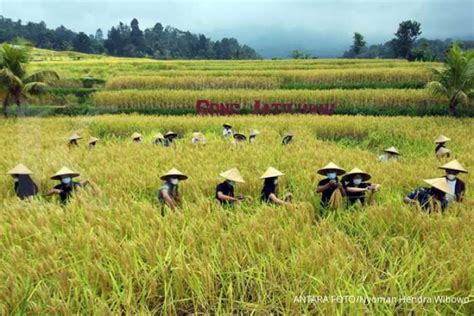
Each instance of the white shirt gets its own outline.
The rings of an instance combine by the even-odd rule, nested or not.
[[[456,181],[458,180],[455,180],[451,181],[447,179],[446,181],[447,181],[448,186],[455,195],[455,191]],[[448,202],[452,202],[455,198],[455,196],[454,195],[446,194],[446,196],[445,197]]]

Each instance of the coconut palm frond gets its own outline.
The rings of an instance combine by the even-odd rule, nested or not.
[[[18,90],[22,87],[22,83],[21,79],[16,76],[11,70],[7,68],[3,68],[0,72],[0,86],[4,87],[4,89],[9,90]]]
[[[440,82],[436,81],[432,81],[427,84],[426,87],[431,93],[438,95],[446,96],[448,93],[448,91],[444,85]]]
[[[469,103],[469,98],[467,94],[462,91],[459,91],[456,95],[456,101],[461,104],[466,105]]]
[[[46,83],[38,82],[32,82],[26,84],[23,89],[23,92],[30,95],[35,95],[45,93],[47,90],[48,86]]]
[[[21,78],[25,75],[26,71],[26,65],[30,58],[29,56],[30,48],[25,46],[17,45],[13,45],[6,43],[0,46],[0,54],[2,57],[2,69],[8,68],[13,74],[19,78]]]
[[[27,76],[23,79],[23,82],[27,83],[36,82],[43,82],[49,79],[58,80],[59,80],[59,76],[57,72],[56,71],[48,70],[42,70],[37,72],[36,72]]]

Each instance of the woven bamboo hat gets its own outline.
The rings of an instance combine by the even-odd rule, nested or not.
[[[168,131],[164,136],[166,138],[174,138],[178,136],[177,133],[176,133],[172,131]]]
[[[222,126],[226,128],[232,128],[232,126],[228,123],[227,122],[222,125]]]
[[[241,175],[238,169],[234,167],[224,172],[220,173],[221,174],[219,175],[227,180],[233,181],[241,183],[245,183],[245,181]]]
[[[142,138],[142,135],[140,133],[136,132],[134,132],[131,137],[133,138],[131,139],[135,139]]]
[[[158,132],[158,133],[154,135],[155,139],[164,139],[164,137],[162,133]]]
[[[58,172],[49,178],[55,180],[59,180],[62,178],[60,177],[68,176],[72,178],[81,175],[78,173],[73,171],[66,167],[62,167]]]
[[[260,133],[261,132],[255,129],[250,129],[250,133],[249,135],[250,137],[259,135]]]
[[[272,167],[269,167],[265,172],[260,178],[261,179],[271,178],[283,176],[285,174]]]
[[[78,140],[83,138],[76,133],[72,134],[68,139],[71,141],[74,140]]]
[[[246,136],[244,134],[240,133],[236,132],[238,133],[234,133],[233,138],[240,141],[244,141],[246,140]]]
[[[451,151],[448,148],[442,147],[436,151],[436,155],[439,157],[442,157],[447,155],[450,154]]]
[[[384,152],[390,153],[396,155],[400,155],[400,154],[397,149],[393,146],[390,147],[384,150]]]
[[[330,162],[325,166],[317,171],[318,174],[323,175],[325,176],[328,172],[332,171],[336,172],[337,175],[341,175],[345,173],[346,171],[335,164],[336,163]]]
[[[434,142],[437,143],[444,143],[450,141],[451,139],[443,135],[439,135],[435,140]]]
[[[165,180],[170,177],[175,177],[179,179],[180,180],[184,180],[188,179],[188,176],[187,176],[175,168],[173,168],[159,178],[162,180]]]
[[[437,189],[445,193],[452,195],[454,195],[447,183],[446,178],[442,177],[443,178],[425,179],[423,181],[428,184],[432,187]]]
[[[346,179],[349,177],[359,175],[361,176],[363,181],[367,181],[372,177],[367,173],[358,168],[353,168],[352,170],[345,174],[342,178],[342,179]]]
[[[95,137],[90,137],[89,142],[88,140],[88,144],[91,144],[97,142],[99,139]]]
[[[30,170],[24,165],[20,163],[15,167],[9,171],[8,170],[7,174],[12,175],[30,175],[34,173]]]
[[[468,173],[468,171],[455,159],[439,167],[439,169],[450,170],[457,171],[463,173]]]

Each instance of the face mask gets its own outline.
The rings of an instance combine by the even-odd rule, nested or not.
[[[169,181],[172,183],[170,184],[177,185],[179,181],[178,180],[177,178],[173,178]]]
[[[235,186],[235,181],[231,181],[229,180],[228,182],[232,187]]]
[[[360,185],[362,183],[362,179],[358,178],[354,179],[353,178],[353,183],[356,185]]]
[[[15,182],[19,182],[19,178],[17,177],[16,177],[12,180]]]
[[[327,177],[331,180],[332,180],[336,179],[336,175],[337,176],[335,172],[329,172],[331,173],[327,173]]]
[[[63,184],[69,184],[71,182],[71,178],[69,177],[65,177],[67,178],[62,178],[61,181]]]
[[[251,143],[255,142],[255,137],[250,137],[250,141]]]
[[[274,181],[274,185],[277,185],[278,183],[278,179],[275,179]]]
[[[452,174],[448,174],[447,177],[448,180],[452,181],[456,179],[456,175]]]

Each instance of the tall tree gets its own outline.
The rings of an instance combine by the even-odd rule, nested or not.
[[[361,33],[355,32],[353,38],[353,44],[351,47],[351,52],[356,56],[358,55],[365,49],[366,45],[366,41],[365,41],[363,36]]]
[[[408,20],[400,23],[397,32],[395,33],[395,37],[392,41],[392,46],[396,56],[410,60],[412,60],[411,51],[413,44],[421,33],[421,24],[415,21]]]
[[[72,45],[74,50],[77,51],[85,53],[91,53],[92,51],[92,42],[89,36],[82,32],[81,32],[76,35],[76,36],[73,41]]]
[[[140,30],[138,21],[135,17],[131,22],[130,43],[134,46],[135,52],[136,57],[140,57],[145,55],[146,49],[146,45],[144,35],[142,31]]]

